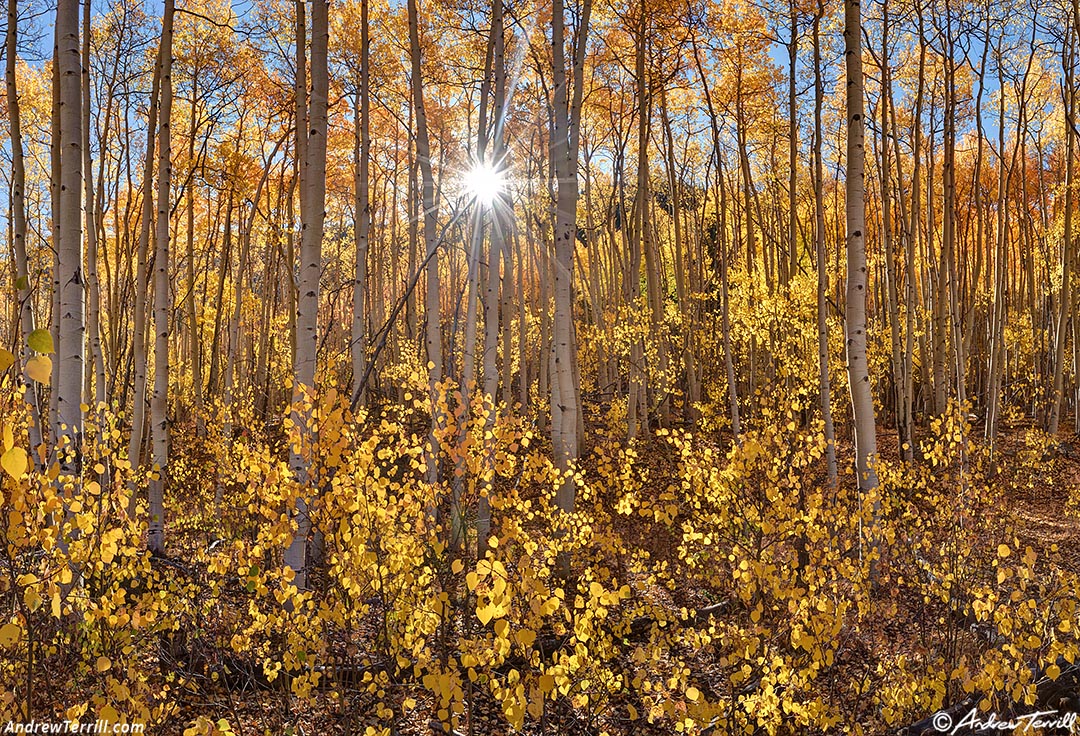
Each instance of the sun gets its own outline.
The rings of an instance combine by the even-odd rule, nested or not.
[[[507,191],[507,182],[503,171],[491,165],[478,163],[469,171],[465,174],[463,182],[466,191],[477,201],[489,208],[496,200]]]

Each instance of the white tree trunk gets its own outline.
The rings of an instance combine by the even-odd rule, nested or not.
[[[813,46],[815,94],[813,164],[813,179],[815,224],[814,231],[817,278],[817,307],[819,386],[819,401],[823,419],[828,481],[831,487],[835,487],[838,475],[835,442],[835,433],[831,408],[831,386],[829,368],[828,330],[827,311],[828,275],[826,266],[824,200],[823,140],[822,109],[824,97],[824,87],[821,65],[820,24],[824,9],[820,2],[813,21]]]
[[[554,81],[554,125],[552,145],[555,172],[558,184],[555,230],[555,259],[553,369],[551,408],[552,418],[552,439],[556,468],[565,473],[577,456],[577,405],[575,401],[572,367],[572,272],[575,243],[577,191],[576,162],[571,159],[569,128],[569,109],[564,47],[564,9],[562,0],[554,0],[552,22]],[[574,511],[575,487],[572,480],[564,480],[557,491],[556,503],[564,511]]]
[[[79,38],[79,0],[58,0],[56,26],[58,42],[57,59],[59,71],[60,175],[57,210],[59,242],[57,246],[59,265],[59,335],[57,384],[55,388],[57,399],[58,440],[64,472],[78,473],[80,464],[79,453],[83,421],[82,413],[85,327],[84,316],[84,286],[82,270],[82,169],[83,165],[82,136],[81,68]]]
[[[296,573],[294,584],[300,589],[306,589],[311,528],[309,488],[310,484],[308,454],[316,445],[317,434],[312,427],[312,418],[305,405],[314,401],[318,337],[318,306],[325,211],[328,87],[328,0],[313,0],[311,15],[311,92],[306,133],[304,174],[301,187],[302,219],[301,263],[296,318],[297,331],[294,370],[293,421],[302,438],[300,448],[294,447],[290,455],[290,465],[303,490],[296,507],[297,530],[285,553],[284,562]],[[302,56],[302,49],[298,49],[298,61]]]
[[[845,45],[847,80],[847,114],[848,118],[846,192],[847,259],[846,322],[847,365],[854,421],[858,486],[864,494],[877,488],[877,477],[873,466],[876,456],[876,430],[873,400],[866,356],[867,339],[866,332],[867,269],[865,243],[864,121],[863,76],[861,50],[861,25],[859,0],[845,0]]]
[[[161,80],[158,131],[157,210],[154,271],[154,377],[151,404],[151,421],[152,459],[156,469],[149,486],[149,514],[148,549],[155,554],[164,554],[164,498],[168,466],[169,442],[167,409],[169,366],[168,340],[170,311],[169,260],[171,161],[171,114],[173,91],[171,75],[173,27],[176,0],[165,0],[159,58]]]

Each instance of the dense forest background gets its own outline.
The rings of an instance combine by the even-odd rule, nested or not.
[[[1076,274],[1078,2],[637,0],[292,2],[7,0],[4,111],[5,244],[0,255],[0,721],[100,720],[178,734],[656,734],[945,732],[971,712],[1009,717],[1078,709],[1080,347]]]

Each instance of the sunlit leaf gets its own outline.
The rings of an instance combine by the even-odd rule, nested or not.
[[[49,385],[52,373],[52,362],[50,358],[44,355],[39,355],[31,358],[27,361],[26,368],[26,374],[32,380],[44,385]]]
[[[52,336],[49,330],[39,328],[31,332],[27,339],[27,343],[30,349],[38,353],[49,354],[54,353],[54,345]]]

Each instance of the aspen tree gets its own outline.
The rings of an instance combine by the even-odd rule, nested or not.
[[[155,354],[153,391],[151,401],[151,420],[152,458],[155,470],[149,486],[149,515],[148,548],[155,554],[164,554],[164,496],[168,473],[169,435],[167,408],[169,357],[170,292],[169,287],[169,263],[171,160],[171,115],[173,96],[172,73],[172,49],[175,0],[165,0],[160,47],[160,73],[161,79],[158,130],[157,209],[154,270],[154,306]]]
[[[6,64],[5,78],[9,131],[12,155],[11,206],[12,243],[15,257],[16,281],[16,297],[18,301],[18,315],[21,334],[20,349],[26,351],[26,342],[35,329],[33,286],[30,276],[26,245],[28,231],[25,194],[25,165],[22,136],[20,107],[17,84],[18,0],[8,0],[7,17],[8,24],[5,42]],[[43,438],[40,405],[36,383],[24,376],[24,397],[30,412],[29,438],[31,449],[35,450],[42,444]],[[27,356],[22,362],[25,370]]]
[[[813,162],[814,214],[814,232],[817,281],[817,320],[818,342],[819,400],[823,420],[828,480],[831,486],[835,486],[838,474],[837,467],[835,433],[832,414],[829,366],[828,311],[828,277],[825,244],[823,145],[822,111],[824,96],[824,87],[821,63],[820,26],[824,10],[823,3],[819,2],[813,21],[814,88],[815,92]]]
[[[423,214],[423,232],[427,265],[426,266],[425,342],[427,350],[429,389],[433,412],[427,473],[429,482],[438,482],[438,450],[435,430],[442,422],[437,386],[442,379],[443,366],[440,309],[440,283],[437,252],[439,244],[435,198],[435,187],[432,168],[427,118],[424,100],[417,0],[408,0],[407,6],[410,42],[411,80],[415,128],[415,152],[421,180],[421,195],[419,203]]]
[[[1062,55],[1062,63],[1064,76],[1066,156],[1064,231],[1061,264],[1061,287],[1057,305],[1053,368],[1051,405],[1046,431],[1056,438],[1059,426],[1064,386],[1064,368],[1066,333],[1072,304],[1071,277],[1074,255],[1073,231],[1074,181],[1075,164],[1074,160],[1076,121],[1075,57],[1076,53],[1075,36],[1076,32],[1075,21],[1071,18],[1067,28]]]
[[[367,332],[365,303],[367,294],[368,255],[371,219],[369,189],[369,163],[371,143],[370,124],[370,81],[369,0],[361,0],[360,11],[360,68],[356,104],[357,109],[355,154],[356,160],[355,199],[355,279],[353,291],[353,316],[351,342],[353,381],[353,398],[363,405],[366,400],[366,389],[359,385],[366,371]]]
[[[326,193],[327,127],[329,78],[328,69],[328,0],[312,0],[311,23],[311,90],[307,121],[302,136],[304,154],[300,189],[302,232],[299,283],[296,311],[296,343],[293,368],[294,387],[291,414],[294,427],[300,439],[290,452],[290,466],[301,488],[294,517],[298,528],[285,552],[284,563],[295,572],[294,583],[301,591],[307,587],[311,522],[309,513],[311,504],[308,453],[313,451],[317,443],[317,432],[313,423],[318,342],[318,314]],[[303,66],[304,47],[300,45],[297,50],[298,70]],[[304,36],[304,28],[298,27],[298,40]],[[298,22],[303,22],[303,15],[298,12]]]
[[[82,232],[83,156],[81,74],[79,35],[79,0],[59,0],[56,15],[59,127],[59,144],[60,174],[55,207],[59,240],[57,244],[59,291],[59,313],[53,316],[59,324],[58,365],[55,389],[57,401],[57,440],[64,473],[78,474],[81,464],[80,448],[83,426],[83,379],[85,330]]]
[[[578,456],[579,399],[574,383],[575,345],[573,333],[573,263],[576,244],[576,215],[578,194],[577,159],[581,104],[583,97],[584,57],[592,5],[591,0],[584,0],[576,30],[570,79],[567,74],[565,54],[565,10],[563,0],[554,0],[552,22],[554,122],[551,149],[558,190],[556,202],[555,229],[553,353],[554,371],[551,402],[553,451],[556,467],[565,474]],[[557,489],[556,504],[564,511],[573,511],[575,499],[573,478],[566,478]],[[572,79],[574,86],[571,100],[567,86]]]
[[[867,277],[865,231],[864,130],[864,87],[862,59],[860,0],[845,0],[845,23],[844,28],[847,90],[846,95],[847,130],[845,191],[846,195],[847,280],[845,314],[848,377],[852,404],[856,453],[856,468],[859,489],[865,494],[873,493],[877,486],[877,477],[874,465],[876,458],[876,422],[866,352],[867,343],[866,326]]]

